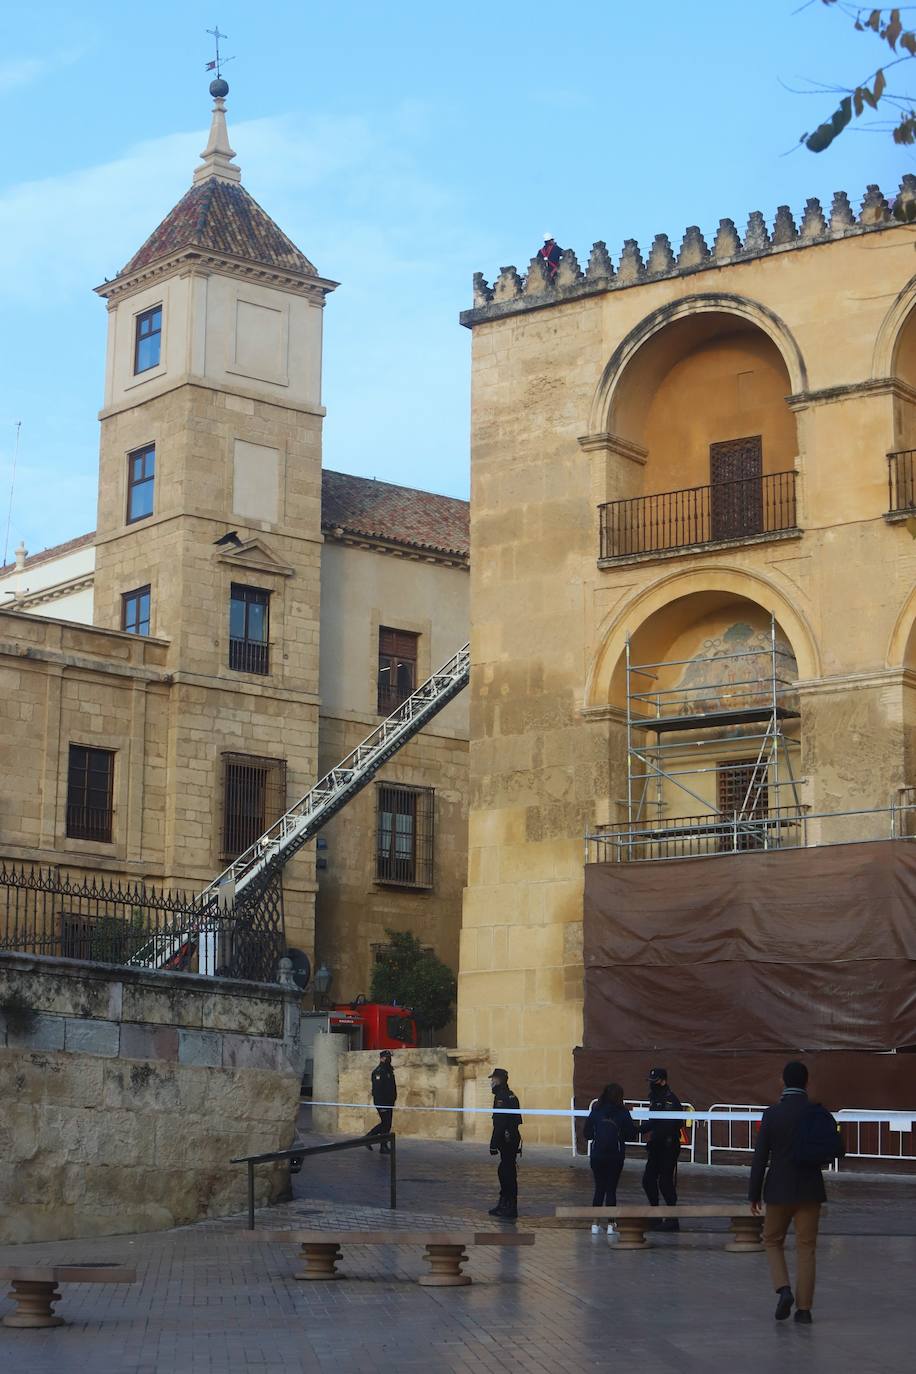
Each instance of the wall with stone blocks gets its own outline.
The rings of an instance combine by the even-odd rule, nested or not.
[[[491,1098],[486,1076],[490,1072],[487,1053],[469,1053],[441,1048],[393,1051],[392,1056],[398,1091],[398,1101],[393,1124],[396,1135],[433,1139],[456,1140],[489,1136],[491,1117],[453,1110],[440,1112],[403,1110],[407,1108],[450,1108],[487,1106]],[[339,1056],[338,1102],[371,1102],[370,1076],[379,1061],[377,1051],[352,1051]],[[342,1108],[338,1110],[338,1129],[341,1134],[362,1134],[378,1123],[377,1112],[370,1109]]]
[[[0,1125],[0,1242],[23,1242],[156,1230],[242,1210],[246,1195],[246,1170],[228,1163],[233,1157],[288,1148],[293,1140],[302,1069],[298,996],[275,987],[173,973],[120,969],[30,955],[0,954],[0,1100],[5,1104]],[[258,1203],[275,1200],[287,1187],[286,1169],[279,1166],[257,1170]]]

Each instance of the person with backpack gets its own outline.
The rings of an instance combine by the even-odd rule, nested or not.
[[[755,1215],[761,1212],[761,1196],[766,1205],[763,1239],[771,1275],[778,1299],[774,1315],[777,1322],[788,1318],[795,1302],[794,1321],[810,1325],[815,1285],[816,1247],[821,1207],[826,1200],[822,1170],[846,1152],[837,1123],[824,1106],[810,1101],[807,1093],[808,1069],[801,1061],[790,1061],[783,1070],[783,1091],[779,1102],[764,1111],[757,1137],[749,1184],[749,1200]],[[797,1253],[796,1293],[791,1290],[784,1250],[787,1231],[794,1221]]]
[[[584,1126],[584,1137],[591,1145],[589,1160],[594,1179],[593,1207],[617,1206],[616,1190],[626,1157],[626,1142],[637,1140],[637,1129],[628,1109],[624,1106],[623,1089],[619,1084],[613,1083],[606,1086],[592,1108]],[[591,1228],[593,1234],[598,1234],[601,1228],[596,1222]],[[613,1231],[613,1223],[609,1223],[606,1230],[610,1235]]]

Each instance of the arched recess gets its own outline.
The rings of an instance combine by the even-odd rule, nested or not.
[[[908,596],[897,617],[889,642],[886,658],[886,666],[890,668],[901,667],[909,667],[916,668],[916,587]]]
[[[806,391],[808,383],[806,366],[800,348],[784,321],[767,307],[750,299],[727,293],[707,293],[688,297],[662,306],[643,319],[620,343],[605,367],[592,403],[589,424],[590,433],[594,435],[604,432],[617,433],[614,416],[615,400],[621,381],[643,347],[654,337],[679,321],[709,315],[731,317],[737,326],[742,323],[756,327],[776,346],[786,370],[791,394]]]
[[[586,708],[605,706],[619,696],[619,676],[628,634],[632,635],[655,614],[676,602],[695,595],[722,594],[751,603],[774,615],[793,651],[801,680],[820,677],[820,661],[815,639],[804,617],[770,581],[759,575],[735,568],[716,567],[681,571],[663,577],[637,595],[618,611],[606,629],[587,676],[585,695]],[[615,693],[615,676],[618,680],[618,689]]]
[[[898,452],[916,449],[916,276],[903,288],[886,314],[878,333],[873,356],[873,376],[877,378],[893,377],[904,384],[894,396],[893,431],[893,451]],[[904,480],[903,493],[910,493],[914,468],[912,456],[896,460],[905,465],[903,472],[892,471],[892,480]],[[892,492],[892,509],[897,507],[897,494]]]
[[[902,334],[916,303],[916,275],[914,275],[899,292],[885,315],[876,336],[872,362],[872,377],[876,379],[899,375],[898,370]]]

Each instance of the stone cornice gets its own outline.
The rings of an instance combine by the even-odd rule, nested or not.
[[[101,421],[129,410],[136,410],[143,405],[151,403],[184,386],[198,387],[215,393],[247,399],[259,404],[275,406],[281,409],[322,418],[326,416],[326,408],[322,406],[310,406],[300,403],[294,404],[279,396],[247,388],[243,385],[227,385],[190,373],[183,373],[171,378],[162,378],[161,383],[142,396],[132,391],[124,400],[98,411],[97,418]]]
[[[203,273],[215,272],[306,297],[316,304],[323,306],[325,297],[340,284],[332,280],[258,263],[226,254],[220,254],[192,245],[177,252],[161,258],[129,276],[115,278],[96,287],[95,292],[108,301],[110,309],[121,300],[163,280],[192,268]]]
[[[2,607],[6,610],[16,610],[51,602],[94,586],[94,570],[54,585],[31,592],[27,590],[16,594],[14,599]]]
[[[428,546],[409,544],[404,542],[366,534],[336,526],[322,526],[325,541],[330,544],[338,544],[409,560],[469,570],[469,556],[458,552],[440,550]]]
[[[797,393],[786,397],[786,403],[792,410],[797,412],[810,406],[840,402],[856,396],[881,396],[889,394],[912,403],[916,403],[916,388],[897,377],[869,378],[863,381]]]
[[[648,457],[648,448],[607,431],[581,436],[576,440],[584,452],[599,452],[609,455],[615,455],[623,457],[644,466]]]

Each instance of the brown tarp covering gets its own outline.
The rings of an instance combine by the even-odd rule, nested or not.
[[[575,1092],[585,1096],[612,1078],[623,1083],[628,1096],[643,1097],[646,1069],[657,1061],[668,1067],[677,1093],[699,1108],[714,1102],[754,1103],[772,1100],[784,1059],[804,1053],[820,1077],[816,1090],[835,1107],[916,1107],[916,1055],[905,1051],[916,1049],[916,842],[890,841],[649,863],[588,865],[585,886],[585,1046],[576,1055]]]

